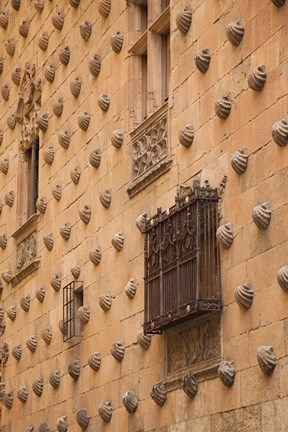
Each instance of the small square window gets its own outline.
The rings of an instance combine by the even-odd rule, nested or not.
[[[78,281],[74,281],[67,285],[63,289],[63,326],[65,330],[64,335],[64,341],[68,341],[76,336],[80,336],[82,331],[82,325],[81,321],[77,318],[77,311],[79,307],[83,306],[83,283]]]

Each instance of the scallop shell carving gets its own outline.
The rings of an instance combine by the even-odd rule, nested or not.
[[[111,46],[114,52],[118,54],[119,53],[121,52],[123,44],[123,40],[124,38],[122,32],[118,31],[116,33],[111,36]]]
[[[3,11],[2,13],[1,11],[0,18],[0,27],[4,29],[5,30],[6,30],[9,22],[9,12],[7,11]]]
[[[77,8],[79,6],[80,2],[80,0],[69,0],[70,5],[74,8]]]
[[[59,143],[64,149],[68,149],[68,148],[70,144],[71,136],[71,132],[68,130],[64,130],[66,131],[61,131],[58,136],[58,139]]]
[[[197,53],[195,59],[195,63],[199,71],[203,73],[206,73],[209,68],[211,57],[211,53],[209,49],[207,48],[208,49],[203,49],[201,52]]]
[[[61,373],[59,369],[57,369],[50,374],[49,378],[49,382],[52,386],[53,388],[58,389],[60,385],[61,379]]]
[[[95,150],[93,150],[89,155],[89,162],[92,167],[97,168],[100,166],[101,159],[101,155],[99,150],[97,149]]]
[[[73,183],[77,185],[79,182],[81,174],[81,171],[79,166],[76,167],[70,171],[70,177],[73,182]]]
[[[0,384],[0,401],[2,402],[4,398],[5,394],[5,384],[6,383],[2,382]]]
[[[193,372],[189,372],[189,373],[185,375],[182,379],[182,388],[185,393],[192,399],[194,398],[198,390],[198,383]]]
[[[12,355],[18,362],[21,358],[22,354],[22,345],[20,344],[16,345],[12,350]]]
[[[10,282],[12,278],[12,272],[8,269],[7,269],[3,271],[1,275],[2,275],[3,280],[7,283],[11,283]]]
[[[179,141],[184,147],[188,148],[192,145],[194,138],[194,128],[192,124],[189,124],[180,129],[178,135]]]
[[[79,307],[77,311],[77,316],[82,323],[87,324],[90,318],[90,306],[88,305],[84,305],[80,307]]]
[[[0,160],[0,170],[5,176],[8,172],[9,166],[9,160],[6,158],[2,160]]]
[[[61,236],[64,240],[68,240],[70,238],[71,230],[71,226],[69,222],[66,223],[62,226],[60,228],[60,234]]]
[[[271,375],[277,363],[277,359],[272,346],[259,346],[257,349],[257,357],[258,363],[262,371],[267,375]]]
[[[70,50],[69,46],[65,46],[64,48],[60,49],[59,54],[59,59],[60,61],[63,65],[67,66],[70,60]]]
[[[14,321],[16,319],[17,309],[15,305],[11,305],[13,306],[9,306],[7,310],[7,315],[10,320]]]
[[[288,141],[288,116],[283,119],[273,124],[272,129],[272,136],[276,144],[280,145],[278,146],[283,146],[287,145]]]
[[[249,76],[248,80],[248,84],[251,89],[255,91],[260,91],[263,89],[266,82],[267,76],[266,67],[263,65],[256,68],[254,68]]]
[[[8,101],[10,93],[10,88],[8,84],[4,84],[1,88],[1,94],[2,98],[6,101]]]
[[[49,326],[47,326],[42,332],[41,334],[42,338],[47,345],[49,345],[51,343],[52,339],[52,328]]]
[[[24,404],[27,400],[28,396],[28,391],[26,386],[25,385],[23,386],[18,390],[17,395],[17,396],[20,401],[20,402]]]
[[[53,64],[48,64],[50,65],[46,65],[44,71],[44,75],[47,81],[52,83],[54,81],[55,75],[55,65]]]
[[[90,73],[95,77],[96,77],[99,75],[101,67],[101,59],[100,55],[96,54],[91,58],[90,59],[88,64]]]
[[[38,210],[41,214],[44,214],[46,210],[47,204],[47,202],[45,198],[43,197],[37,200],[36,206]]]
[[[34,4],[34,8],[38,11],[37,12],[41,13],[44,7],[44,0],[36,0]]]
[[[192,19],[192,10],[187,7],[183,10],[184,11],[179,12],[176,17],[176,23],[177,27],[181,33],[186,34],[188,31],[191,25]]]
[[[43,158],[45,162],[49,165],[51,165],[53,162],[54,158],[54,154],[55,154],[53,146],[49,146],[48,148],[43,150]]]
[[[58,325],[59,329],[63,335],[66,335],[67,333],[67,323],[62,320],[61,319],[58,323]]]
[[[223,248],[228,249],[231,247],[233,240],[234,235],[233,234],[233,225],[230,223],[228,223],[221,226],[217,229],[216,235],[219,242]]]
[[[242,309],[247,310],[251,307],[253,301],[254,293],[251,285],[248,281],[238,287],[237,288],[234,295],[236,303],[242,308]]]
[[[274,5],[278,7],[282,7],[285,3],[286,0],[271,0]]]
[[[30,295],[28,295],[26,296],[22,298],[21,297],[20,304],[21,308],[26,312],[28,312],[30,308],[31,298],[30,300]]]
[[[98,99],[98,104],[101,110],[105,112],[108,110],[110,103],[110,99],[108,95],[106,94],[101,94]]]
[[[7,244],[7,238],[6,234],[4,234],[0,236],[0,248],[4,250],[6,248]]]
[[[13,130],[15,129],[17,119],[15,114],[13,112],[12,114],[8,116],[7,120],[7,124],[10,129]]]
[[[54,102],[53,107],[53,113],[58,117],[60,117],[62,115],[63,111],[64,101],[63,103],[63,98],[60,97],[59,99]]]
[[[287,265],[280,268],[277,273],[277,279],[278,283],[283,290],[287,293],[288,293],[288,267]]]
[[[67,417],[66,415],[57,419],[57,424],[56,422],[57,430],[59,432],[67,432],[68,430],[68,426]]]
[[[3,130],[0,130],[0,146],[3,142],[4,134]]]
[[[58,201],[60,201],[62,194],[62,189],[61,185],[57,184],[52,188],[52,196]]]
[[[102,309],[102,310],[106,312],[110,310],[112,305],[112,298],[110,294],[106,293],[107,294],[101,294],[99,297],[99,304]]]
[[[225,120],[226,119],[227,119],[230,113],[232,106],[232,100],[230,96],[231,95],[225,95],[227,96],[220,97],[216,102],[214,107],[216,115],[221,119]]]
[[[51,432],[51,430],[48,424],[48,422],[43,422],[45,423],[41,423],[39,427],[39,432]]]
[[[129,390],[122,396],[122,400],[123,404],[128,412],[130,413],[134,413],[137,409],[138,405],[138,399],[135,391],[133,390]]]
[[[138,343],[143,349],[148,350],[151,344],[152,340],[152,336],[150,335],[145,335],[142,329],[137,335],[137,341]]]
[[[98,9],[101,15],[106,18],[109,15],[111,7],[111,0],[99,0]]]
[[[80,24],[80,34],[82,38],[86,41],[88,40],[91,34],[92,30],[92,24],[91,22],[86,20]]]
[[[89,205],[85,205],[82,209],[79,210],[79,215],[82,221],[86,224],[88,224],[90,220],[91,216],[91,211],[92,213],[91,207]]]
[[[125,285],[124,291],[126,295],[127,295],[130,300],[134,299],[135,295],[136,295],[137,287],[136,281],[134,279],[130,279],[126,286]]]
[[[78,125],[83,131],[87,131],[88,127],[89,127],[90,119],[90,114],[86,111],[81,113],[80,113],[78,117]]]
[[[75,362],[70,363],[68,367],[68,371],[69,375],[73,378],[73,380],[77,381],[80,375],[80,364],[78,360],[73,361]]]
[[[76,78],[70,81],[70,90],[73,96],[76,98],[79,96],[81,88],[82,83],[79,77],[76,77]]]
[[[42,395],[44,386],[43,380],[42,378],[38,378],[33,382],[32,387],[32,389],[35,394],[39,397]]]
[[[268,227],[270,223],[271,217],[271,207],[269,202],[266,202],[262,204],[257,206],[253,209],[252,216],[254,222],[259,229],[266,230]]]
[[[100,201],[104,208],[108,209],[110,205],[112,197],[112,194],[111,189],[107,189],[100,193],[99,197]]]
[[[155,401],[154,402],[160,406],[163,406],[166,400],[167,395],[164,383],[162,382],[157,382],[157,383],[153,385],[151,390],[150,393],[151,398]]]
[[[5,314],[4,310],[1,306],[0,308],[0,321],[3,321]]]
[[[122,146],[124,139],[124,132],[121,130],[114,130],[111,137],[111,142],[114,147],[116,148],[120,148]]]
[[[24,38],[26,38],[28,35],[30,23],[30,20],[24,20],[24,22],[23,20],[19,26],[19,34]]]
[[[40,37],[38,43],[39,48],[43,51],[46,51],[48,46],[49,40],[49,36],[47,32],[44,32]]]
[[[101,365],[101,356],[100,352],[95,352],[90,355],[88,360],[88,364],[94,371],[98,371]]]
[[[240,44],[244,35],[244,27],[243,23],[241,19],[238,19],[237,21],[229,23],[226,28],[226,34],[228,39],[232,45],[237,46]]]
[[[220,362],[218,369],[218,376],[222,383],[228,387],[231,387],[234,381],[235,371],[235,369],[233,365],[233,361],[228,361],[224,360]]]
[[[76,414],[76,419],[78,424],[82,429],[86,430],[89,424],[89,419],[88,412],[87,408],[81,408]]]
[[[35,335],[31,335],[33,336],[28,337],[26,341],[26,345],[29,350],[34,353],[36,351],[37,345],[37,336]]]
[[[60,31],[61,31],[62,28],[64,23],[64,13],[62,11],[58,11],[52,18],[52,23],[55,28],[56,29]]]
[[[136,220],[136,226],[138,230],[142,233],[145,233],[146,227],[146,214],[142,214],[138,216]]]
[[[5,393],[3,400],[3,402],[4,406],[8,409],[11,409],[13,404],[14,397],[13,396],[13,392],[11,391],[12,392]]]
[[[231,165],[235,172],[240,175],[241,174],[242,174],[246,171],[248,163],[248,155],[247,148],[240,148],[239,150],[232,154],[231,159]]]
[[[19,0],[12,0],[11,3],[12,8],[16,11],[18,11],[20,7],[21,3],[21,1]]]
[[[50,234],[47,234],[43,236],[43,240],[44,244],[48,251],[51,251],[53,248],[54,242],[53,233],[48,233]]]
[[[100,263],[102,255],[101,249],[100,247],[96,247],[91,251],[89,253],[89,258],[92,263],[96,266]]]
[[[14,57],[16,47],[16,43],[14,39],[8,39],[5,45],[7,54],[12,57],[13,55]]]
[[[46,290],[44,285],[43,285],[39,287],[36,292],[36,298],[42,303],[44,301],[45,297]]]
[[[38,128],[39,129],[44,132],[46,132],[48,127],[49,116],[48,113],[44,113],[37,119],[36,124]]]
[[[55,273],[57,274],[53,274],[50,280],[50,283],[53,289],[57,292],[60,290],[62,281],[62,275],[59,273]]]
[[[112,405],[110,401],[104,400],[99,405],[98,410],[99,414],[103,421],[107,423],[111,420],[112,414]]]
[[[122,232],[118,232],[120,233],[115,234],[111,242],[112,246],[118,251],[121,251],[124,245],[124,237]]]
[[[125,348],[122,341],[121,340],[114,343],[113,344],[111,349],[111,353],[114,358],[119,362],[121,362],[122,361],[124,356]]]
[[[16,67],[11,74],[11,78],[13,83],[17,86],[19,86],[21,81],[21,69],[20,67]]]

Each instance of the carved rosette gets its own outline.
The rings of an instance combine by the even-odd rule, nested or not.
[[[69,364],[68,368],[68,372],[71,377],[72,377],[74,381],[77,381],[80,375],[80,364],[79,360],[75,360],[75,361]]]
[[[81,89],[82,83],[80,78],[78,77],[76,77],[76,78],[70,81],[70,90],[73,97],[77,98],[79,96]]]
[[[112,404],[110,401],[104,400],[99,405],[98,410],[99,414],[103,421],[107,423],[111,420],[112,414]]]
[[[253,209],[252,216],[254,222],[259,229],[266,230],[268,227],[270,223],[271,217],[271,207],[269,202],[266,202],[262,204],[257,206]]]
[[[189,372],[189,373],[185,375],[182,379],[182,388],[185,393],[192,399],[194,398],[198,390],[198,383],[193,372]]]
[[[13,391],[9,391],[11,392],[5,393],[3,400],[3,402],[4,406],[8,409],[11,409],[13,404],[14,397],[13,395]]]
[[[62,226],[60,227],[59,231],[62,238],[67,241],[68,240],[69,240],[71,233],[71,224],[68,222],[67,222]]]
[[[182,34],[186,34],[188,31],[191,25],[192,21],[192,11],[190,8],[186,7],[185,8],[185,9],[177,14],[176,19],[176,24],[178,29]]]
[[[111,189],[107,189],[101,192],[100,193],[99,198],[101,203],[104,208],[108,209],[110,206],[111,201],[112,197],[112,193]]]
[[[267,78],[267,74],[265,65],[261,65],[261,66],[252,69],[251,73],[249,76],[248,80],[248,84],[251,89],[255,91],[261,91],[264,87]]]
[[[15,305],[14,305],[7,307],[7,315],[10,320],[13,321],[16,319],[17,311],[17,309]]]
[[[82,22],[79,27],[80,31],[80,34],[82,38],[86,41],[88,40],[91,34],[92,30],[92,23],[90,21],[86,20],[87,21]]]
[[[232,45],[237,46],[240,44],[244,35],[244,27],[243,23],[241,19],[238,19],[237,21],[229,23],[227,27],[226,28],[226,34],[228,39]]]
[[[29,350],[33,353],[36,351],[37,347],[37,336],[35,335],[31,335],[33,336],[29,336],[26,341],[26,345]]]
[[[192,124],[188,124],[179,130],[178,137],[180,144],[181,144],[185,147],[188,148],[192,145],[194,138],[194,128]]]
[[[86,111],[81,113],[80,113],[78,117],[78,125],[83,131],[87,131],[89,126],[90,120],[90,114]]]
[[[234,236],[233,231],[233,225],[230,223],[228,223],[221,226],[217,229],[216,236],[219,242],[223,248],[228,249],[231,247],[233,240]]]
[[[91,58],[90,58],[88,66],[89,66],[89,70],[91,74],[95,77],[96,77],[99,75],[101,68],[101,59],[100,55],[96,54]]]
[[[275,143],[282,147],[283,146],[287,145],[288,141],[288,116],[285,117],[285,118],[273,124],[272,129],[272,136]]]
[[[124,140],[124,132],[121,130],[114,130],[111,136],[111,142],[114,147],[120,149],[122,145]]]
[[[233,365],[233,361],[226,361],[224,360],[220,362],[218,369],[218,376],[222,383],[228,387],[230,387],[233,385],[235,373],[235,369]]]
[[[112,305],[112,298],[110,294],[106,293],[99,295],[99,304],[101,308],[104,312],[106,312],[110,310]]]
[[[247,282],[237,287],[237,288],[234,294],[235,300],[238,305],[244,310],[248,310],[251,306],[253,301],[254,296],[254,292],[252,288],[251,283]]]
[[[100,247],[96,247],[91,251],[89,253],[89,258],[92,263],[96,266],[98,266],[100,263],[102,255],[101,249]]]
[[[121,340],[114,343],[113,344],[111,349],[111,353],[114,358],[119,362],[121,362],[122,361],[124,357],[125,349],[123,342]]]
[[[51,326],[46,326],[48,327],[45,327],[41,334],[42,338],[47,345],[51,345],[50,344],[52,340],[52,330]]]
[[[98,99],[98,104],[101,110],[105,112],[109,109],[110,101],[110,99],[108,95],[106,94],[101,94]]]
[[[43,240],[44,244],[48,251],[51,251],[53,248],[54,242],[53,233],[49,233],[49,234],[43,236]]]
[[[257,349],[257,357],[258,363],[261,369],[265,375],[271,375],[277,363],[277,358],[275,354],[272,346],[259,346]]]
[[[199,71],[203,73],[206,73],[209,68],[211,57],[211,53],[209,49],[207,48],[208,49],[203,49],[203,50],[196,54],[195,61],[195,63]]]
[[[59,11],[55,13],[52,18],[52,23],[56,30],[61,31],[64,23],[64,13],[63,11]]]
[[[50,283],[53,289],[57,292],[60,290],[62,281],[62,274],[60,273],[55,273],[57,274],[53,274],[50,280]]]
[[[56,425],[57,429],[58,432],[67,432],[68,430],[68,423],[67,416],[65,415],[57,419]]]
[[[12,356],[18,361],[20,361],[22,354],[22,346],[23,345],[19,344],[14,347],[13,346],[12,352]]]
[[[155,401],[154,402],[160,406],[163,406],[166,400],[167,396],[167,394],[165,386],[163,382],[158,382],[153,385],[151,390],[150,393],[151,398]]]
[[[58,141],[62,148],[67,149],[69,149],[68,148],[70,144],[71,136],[71,132],[68,130],[63,131],[59,132],[58,139]]]
[[[81,171],[80,166],[76,166],[75,168],[70,171],[70,177],[73,183],[76,185],[78,184],[80,179],[81,173]]]
[[[124,237],[122,232],[118,232],[118,233],[114,235],[111,241],[112,246],[119,252],[120,251],[121,251],[124,245]]]
[[[137,335],[137,341],[140,346],[145,350],[148,350],[150,347],[152,340],[152,336],[150,335],[145,335],[142,329]]]
[[[28,396],[28,390],[26,386],[25,385],[21,387],[20,387],[17,393],[17,396],[21,403],[26,403]]]
[[[21,297],[20,304],[21,308],[26,312],[28,312],[30,308],[31,298],[30,300],[30,295],[28,295],[26,296],[22,298]]]
[[[90,220],[92,211],[90,206],[88,205],[86,205],[79,210],[79,215],[82,221],[86,224],[88,224]]]
[[[111,46],[114,52],[117,53],[117,54],[121,52],[123,44],[124,37],[121,31],[117,31],[116,33],[112,35],[110,40],[111,44]]]
[[[240,175],[241,174],[242,174],[246,171],[248,163],[248,155],[247,148],[240,148],[239,150],[232,154],[231,159],[231,165],[235,172]]]
[[[98,371],[101,365],[101,356],[100,352],[95,352],[91,354],[88,359],[88,364],[94,371]]]
[[[97,168],[100,166],[101,159],[101,155],[100,150],[96,149],[89,154],[89,162],[92,167]]]
[[[104,18],[108,17],[108,16],[110,12],[111,6],[111,0],[99,0],[98,9],[100,13]]]
[[[43,285],[39,287],[36,292],[36,297],[38,300],[38,301],[42,303],[44,301],[45,297],[46,290],[44,285]]]
[[[214,108],[216,114],[219,118],[224,120],[227,119],[230,113],[232,106],[232,100],[229,94],[224,96],[219,98],[216,102]]]
[[[77,316],[82,323],[87,324],[90,318],[90,306],[88,305],[84,305],[80,307],[79,307],[77,311]]]
[[[138,399],[135,391],[133,390],[128,390],[122,397],[122,401],[124,406],[129,413],[133,413],[137,410],[138,404]]]
[[[61,373],[59,369],[57,369],[50,374],[49,378],[49,382],[52,386],[53,388],[58,389],[60,385],[61,379]]]
[[[87,408],[81,408],[76,414],[76,419],[78,424],[82,429],[86,430],[89,424],[89,417]]]
[[[41,396],[43,392],[44,386],[43,378],[39,377],[33,382],[32,387],[33,392],[39,397]]]
[[[71,273],[74,279],[78,279],[80,275],[81,271],[81,264],[79,262],[75,262],[71,268]]]

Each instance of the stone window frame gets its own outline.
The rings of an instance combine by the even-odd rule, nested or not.
[[[78,308],[84,305],[83,281],[72,281],[63,288],[63,326],[64,330],[63,335],[63,342],[74,342],[78,340],[82,333],[83,327],[82,323],[77,316],[77,312]]]

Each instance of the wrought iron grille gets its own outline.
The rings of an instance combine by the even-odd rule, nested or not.
[[[146,221],[144,254],[145,258],[145,318],[144,329],[145,333],[159,333],[165,328],[190,317],[213,311],[220,311],[221,307],[219,253],[216,238],[216,232],[218,224],[218,194],[217,189],[197,187],[193,194],[181,199],[177,196],[175,206],[163,212],[159,208],[157,216]]]
[[[63,288],[63,329],[64,327],[63,337],[64,341],[68,341],[72,338],[81,334],[81,327],[79,322],[77,319],[77,311],[80,306],[83,305],[83,299],[82,282],[74,281],[69,284]]]

